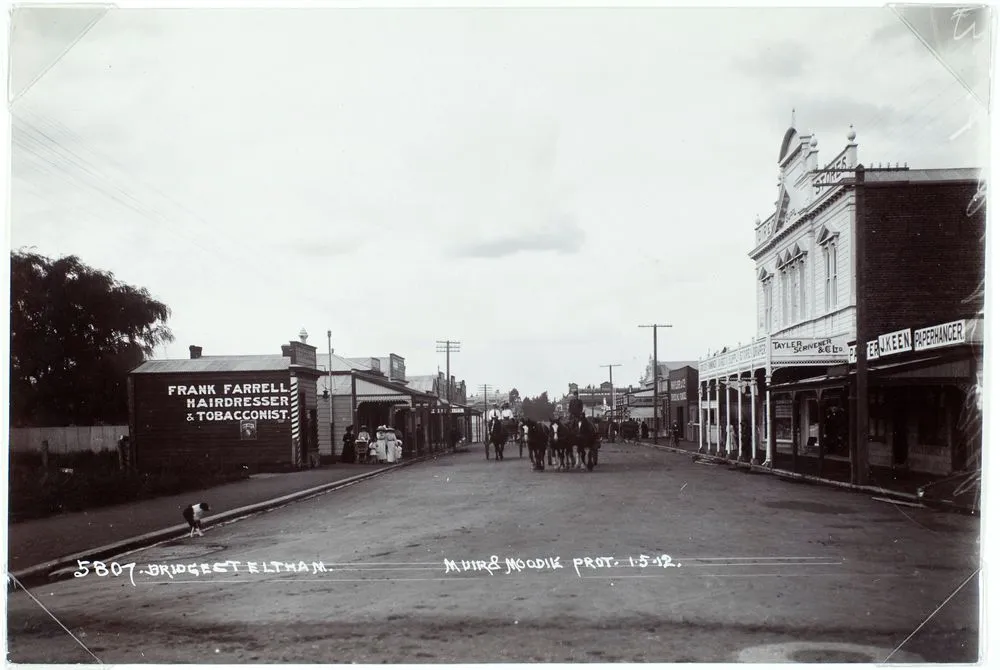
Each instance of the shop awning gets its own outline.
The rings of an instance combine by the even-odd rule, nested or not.
[[[359,405],[364,402],[371,402],[387,404],[412,406],[413,402],[413,396],[409,394],[378,383],[377,382],[359,378],[355,382],[355,386],[354,390],[356,403]]]
[[[412,406],[411,398],[389,394],[383,394],[381,395],[371,395],[367,396],[357,395],[356,398],[358,404],[366,402],[370,402],[388,404],[394,404]]]
[[[936,355],[901,361],[878,363],[868,367],[869,375],[876,374],[874,382],[899,381],[912,378],[915,382],[931,380],[963,379],[970,377],[973,373],[968,358],[957,360],[942,360],[942,356]],[[774,384],[769,387],[771,391],[815,390],[841,387],[856,375],[856,369],[851,368],[846,374],[816,376],[790,382]]]

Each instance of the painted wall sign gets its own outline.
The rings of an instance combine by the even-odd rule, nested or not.
[[[390,354],[389,360],[390,368],[390,380],[406,380],[405,371],[405,363],[403,358],[394,354]]]
[[[968,328],[964,320],[950,322],[913,331],[913,351],[920,351],[961,344],[967,341]]]
[[[882,357],[912,350],[912,335],[911,330],[907,328],[878,336],[878,344],[879,356]]]
[[[772,339],[772,358],[788,359],[823,358],[839,358],[847,355],[847,340],[846,336],[823,338],[778,338]]]
[[[876,360],[886,356],[909,351],[917,352],[973,342],[977,340],[975,334],[977,322],[968,320],[957,320],[950,322],[915,330],[905,329],[879,335],[877,339],[869,341],[867,347],[867,360]],[[848,348],[848,364],[857,364],[856,345],[852,343]]]
[[[711,376],[706,373],[714,373],[722,375],[743,370],[747,370],[758,367],[762,367],[766,364],[767,344],[764,339],[741,347],[733,352],[727,352],[699,362],[698,368],[701,376]]]
[[[843,154],[825,169],[838,170],[844,170],[844,172],[831,172],[819,173],[813,181],[814,191],[817,195],[821,193],[824,187],[831,184],[835,184],[846,177],[852,176],[848,162],[847,155]]]
[[[291,404],[288,383],[266,383],[173,385],[167,386],[167,395],[183,398],[183,406],[187,409],[186,420],[193,423],[229,421],[240,423],[242,431],[246,431],[245,439],[255,439],[247,429],[246,422],[269,421],[289,421]],[[254,436],[256,432],[256,423],[254,423]]]

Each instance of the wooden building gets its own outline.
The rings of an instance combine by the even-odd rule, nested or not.
[[[224,356],[203,356],[201,347],[191,346],[189,359],[147,361],[131,372],[128,381],[131,445],[131,461],[138,470],[209,468],[226,470],[247,467],[253,471],[294,469],[315,466],[318,462],[316,382],[321,373],[316,369],[316,348],[305,343],[306,335],[302,332],[301,339],[282,346],[281,355]]]

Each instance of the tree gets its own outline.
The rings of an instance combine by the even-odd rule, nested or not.
[[[527,398],[523,401],[522,406],[523,412],[525,417],[538,421],[548,421],[554,414],[555,408],[553,403],[548,400],[547,392],[544,392],[536,398]]]
[[[157,345],[174,340],[165,323],[171,313],[166,305],[152,298],[146,289],[132,287],[116,280],[112,274],[89,267],[74,255],[53,260],[35,253],[20,251],[11,254],[11,426],[92,425],[96,423],[124,423],[128,417],[126,386],[127,374],[152,354]]]

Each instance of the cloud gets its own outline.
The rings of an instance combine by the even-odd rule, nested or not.
[[[805,72],[805,67],[809,61],[808,49],[804,45],[791,41],[779,41],[762,48],[754,55],[748,58],[740,58],[735,61],[736,68],[748,74],[765,79],[790,79],[797,78]]]
[[[478,241],[458,246],[455,251],[455,255],[476,258],[498,258],[514,255],[521,252],[538,251],[553,251],[561,253],[575,253],[582,248],[586,232],[574,221],[564,218],[556,224],[543,229],[503,234],[484,241]]]

